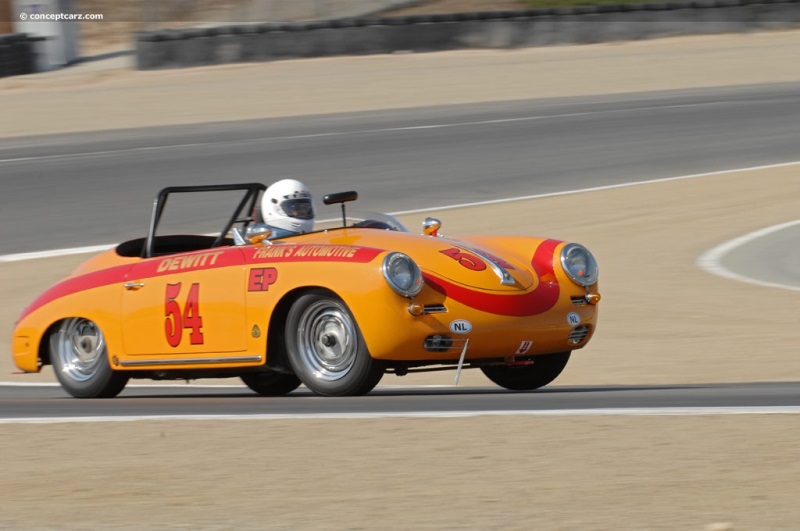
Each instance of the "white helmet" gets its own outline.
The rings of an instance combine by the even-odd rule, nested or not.
[[[301,182],[293,179],[283,179],[269,186],[262,196],[261,209],[264,222],[273,227],[297,233],[303,233],[311,231],[314,221],[314,213],[312,197],[307,186]]]

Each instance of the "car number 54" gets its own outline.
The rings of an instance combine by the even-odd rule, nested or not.
[[[191,329],[190,344],[195,345],[204,343],[202,328],[203,322],[199,307],[199,283],[192,283],[182,310],[177,299],[181,291],[182,283],[175,284],[167,284],[165,298],[165,333],[168,344],[172,347],[178,347],[182,341],[184,329]]]

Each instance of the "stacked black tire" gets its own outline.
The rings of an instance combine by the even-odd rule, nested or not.
[[[35,72],[36,68],[36,43],[43,39],[36,37],[32,37],[26,34],[18,33],[0,35],[0,78],[10,76],[27,74]]]

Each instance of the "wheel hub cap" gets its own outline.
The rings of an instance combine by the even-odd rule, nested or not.
[[[321,301],[310,306],[302,316],[298,333],[298,343],[302,356],[317,378],[327,381],[335,381],[346,375],[351,369],[356,358],[356,333],[354,323],[343,307],[332,301]]]
[[[105,363],[105,343],[103,335],[94,323],[85,319],[75,318],[65,321],[57,337],[55,353],[59,358],[63,367],[62,372],[75,381],[85,381],[93,377],[101,363]]]

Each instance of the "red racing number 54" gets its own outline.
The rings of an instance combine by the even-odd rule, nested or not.
[[[182,283],[167,284],[165,296],[165,333],[167,341],[171,347],[178,347],[182,341],[184,329],[191,329],[190,340],[191,345],[204,344],[202,329],[202,319],[199,308],[199,283],[192,283],[182,309],[178,299],[181,291]]]

